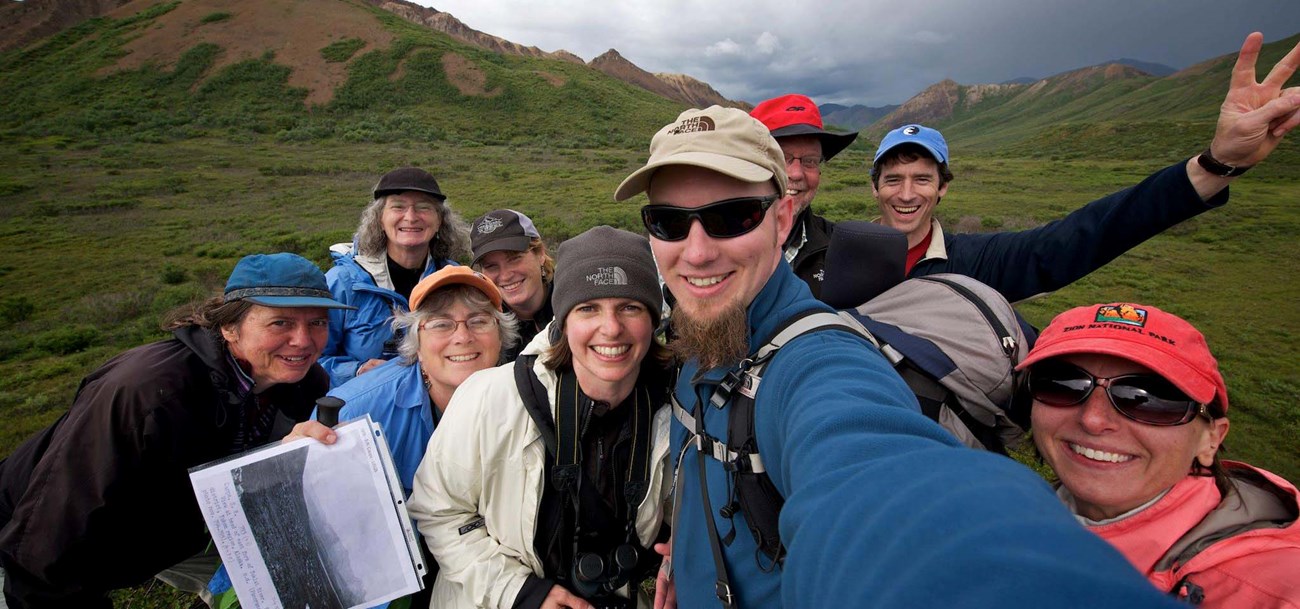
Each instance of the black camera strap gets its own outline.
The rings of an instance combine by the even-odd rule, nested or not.
[[[572,507],[564,516],[572,516],[572,551],[566,558],[563,572],[568,574],[578,554],[578,542],[581,537],[580,493],[582,486],[582,436],[586,432],[595,403],[580,391],[576,376],[571,369],[557,370],[556,404],[553,417],[549,407],[545,388],[532,370],[537,356],[520,356],[515,363],[515,380],[526,410],[537,425],[544,444],[553,459],[549,474],[552,484],[563,496],[562,502]],[[654,409],[648,388],[639,383],[634,390],[630,406],[633,410],[630,419],[632,442],[628,469],[622,493],[627,505],[626,543],[639,546],[635,528],[638,509],[648,490],[652,455]]]

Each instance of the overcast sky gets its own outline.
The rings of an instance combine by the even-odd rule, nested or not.
[[[949,77],[963,84],[994,83],[1025,76],[1040,77],[1124,57],[1182,68],[1212,57],[1236,51],[1248,32],[1263,31],[1267,43],[1300,32],[1300,0],[875,0],[415,0],[422,4],[450,13],[474,29],[548,51],[566,49],[588,61],[611,48],[647,71],[684,73],[707,82],[728,98],[755,102],[787,92],[805,93],[819,103],[880,105],[900,103],[933,83]]]

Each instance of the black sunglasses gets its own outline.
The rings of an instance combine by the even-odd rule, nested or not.
[[[646,205],[641,210],[643,221],[648,232],[657,239],[665,241],[678,241],[686,238],[690,231],[692,220],[698,220],[709,236],[721,239],[738,237],[752,231],[763,223],[767,209],[781,197],[777,194],[766,196],[754,196],[726,199],[696,208],[689,208],[666,205]]]
[[[1033,399],[1046,405],[1056,407],[1070,407],[1084,403],[1098,386],[1103,386],[1113,407],[1122,415],[1137,422],[1158,426],[1174,426],[1188,423],[1199,415],[1212,418],[1205,404],[1198,403],[1161,376],[1152,374],[1131,374],[1107,378],[1095,376],[1076,366],[1061,361],[1047,361],[1032,366],[1029,372],[1028,388]]]

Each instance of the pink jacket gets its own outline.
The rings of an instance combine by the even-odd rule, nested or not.
[[[1089,528],[1118,548],[1155,586],[1196,604],[1197,595],[1204,595],[1198,605],[1207,609],[1225,608],[1300,609],[1300,504],[1295,486],[1269,472],[1242,463],[1223,462],[1238,491],[1224,500],[1211,477],[1187,477],[1175,485],[1164,497],[1150,507],[1123,520]]]

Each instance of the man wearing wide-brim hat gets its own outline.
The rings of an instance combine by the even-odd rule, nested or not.
[[[806,95],[788,94],[762,101],[749,113],[767,127],[782,149],[788,181],[786,194],[794,198],[796,218],[794,226],[784,245],[785,257],[799,278],[807,283],[815,296],[820,298],[824,272],[824,262],[834,224],[814,212],[811,206],[820,182],[823,165],[855,141],[859,133],[837,133],[825,130],[818,106]]]

